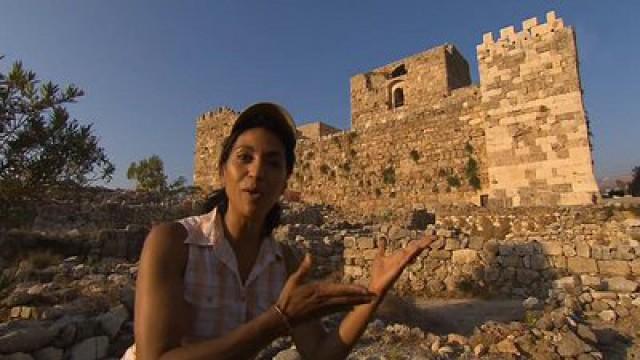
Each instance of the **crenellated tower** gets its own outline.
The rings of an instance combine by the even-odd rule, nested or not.
[[[491,33],[484,34],[482,44],[477,46],[477,57],[479,65],[481,97],[482,106],[487,110],[484,121],[488,172],[490,184],[490,199],[502,205],[513,206],[544,205],[548,204],[569,205],[590,203],[597,198],[598,190],[594,176],[588,125],[582,97],[575,33],[571,27],[566,27],[553,11],[546,15],[546,23],[539,24],[536,18],[525,20],[519,33],[511,26],[501,29],[499,37],[495,41]]]

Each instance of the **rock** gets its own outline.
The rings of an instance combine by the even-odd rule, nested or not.
[[[569,291],[574,291],[580,284],[580,279],[574,276],[568,276],[553,281],[552,285],[554,289],[561,289]]]
[[[612,278],[605,279],[606,286],[607,290],[617,292],[629,293],[634,292],[638,288],[638,284],[634,281],[621,277],[614,277]]]
[[[618,260],[598,260],[598,268],[600,269],[600,273],[604,275],[619,276],[626,276],[630,274],[631,270],[630,265],[628,261]]]
[[[589,342],[593,344],[597,344],[598,342],[597,336],[595,334],[589,327],[583,324],[578,324],[576,331],[578,336],[584,340]]]
[[[573,332],[570,331],[563,333],[562,332],[561,337],[557,343],[557,350],[558,354],[564,357],[571,357],[576,356],[585,352],[589,350],[589,347],[577,336]]]
[[[102,329],[110,338],[114,338],[117,333],[124,322],[129,319],[129,314],[127,310],[124,305],[119,305],[108,312],[98,317],[98,320]]]
[[[448,346],[442,346],[444,347],[440,347],[437,352],[440,355],[445,355],[454,353],[454,351],[452,347]]]
[[[540,301],[536,298],[534,297],[530,297],[525,300],[524,300],[522,304],[524,308],[530,310],[536,308],[540,305]]]
[[[37,360],[62,360],[63,358],[63,351],[64,350],[53,347],[46,347],[33,353],[34,359]]]
[[[467,340],[466,337],[463,336],[458,334],[452,333],[453,334],[449,334],[447,338],[447,343],[450,344],[455,344],[460,345],[462,346],[467,344]]]
[[[279,352],[279,353],[275,355],[274,360],[302,360],[302,358],[298,351],[296,349],[290,348],[292,349],[287,349]]]
[[[107,336],[98,336],[89,338],[75,345],[71,348],[70,357],[71,360],[98,360],[106,357],[109,344],[109,340]]]
[[[460,250],[454,250],[452,256],[452,260],[454,264],[468,264],[473,262],[477,260],[478,258],[477,252],[476,250],[468,249],[464,249]]]
[[[496,346],[496,350],[501,353],[505,353],[519,355],[520,353],[513,340],[508,338],[501,341],[494,346]]]
[[[576,274],[591,273],[595,274],[598,273],[598,266],[595,260],[590,258],[576,257],[569,257],[567,260],[567,266],[569,271]]]
[[[540,245],[542,249],[542,253],[545,255],[558,256],[562,255],[563,251],[563,248],[561,243],[548,241],[542,241],[541,240]]]
[[[479,344],[474,347],[473,352],[476,357],[478,357],[485,354],[486,352],[486,348],[483,344]]]
[[[0,352],[5,354],[22,352],[29,353],[39,349],[49,344],[53,339],[55,334],[47,329],[39,326],[33,326],[8,332],[7,334],[0,336]]]
[[[598,315],[603,321],[608,322],[613,322],[615,321],[617,317],[615,312],[612,310],[603,310],[605,311],[601,311]]]

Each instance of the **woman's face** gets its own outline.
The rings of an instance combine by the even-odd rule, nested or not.
[[[288,176],[287,171],[284,146],[276,135],[263,128],[255,128],[244,131],[237,139],[231,150],[229,157],[222,167],[221,172],[221,178],[229,200],[229,209],[239,216],[263,220],[269,211],[275,204],[285,189]]]

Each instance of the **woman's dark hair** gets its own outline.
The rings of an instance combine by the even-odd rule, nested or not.
[[[258,117],[243,122],[243,126],[237,128],[223,141],[221,150],[217,165],[218,169],[222,169],[229,157],[234,144],[243,132],[253,128],[263,128],[271,132],[278,137],[284,146],[287,175],[291,175],[295,161],[295,139],[290,136],[291,130],[283,128],[281,123],[272,121],[264,121],[265,119]],[[223,214],[226,213],[228,206],[228,198],[224,188],[220,188],[209,194],[202,207],[203,213],[207,213],[211,211],[215,208]],[[279,225],[282,209],[279,203],[276,203],[267,214],[261,234],[263,236],[268,236]]]

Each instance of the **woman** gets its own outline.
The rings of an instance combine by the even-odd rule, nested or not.
[[[223,188],[212,197],[211,212],[154,227],[146,240],[141,258],[136,288],[135,319],[135,345],[127,351],[123,359],[226,359],[249,358],[280,336],[291,335],[298,350],[305,359],[343,359],[362,334],[380,302],[406,265],[432,241],[429,237],[413,243],[385,258],[383,245],[373,264],[368,287],[322,282],[304,283],[311,266],[311,258],[307,254],[301,262],[296,262],[286,246],[278,245],[270,235],[279,220],[280,209],[277,203],[293,170],[296,138],[294,123],[285,109],[273,103],[259,103],[248,108],[239,116],[223,146],[219,162],[219,174]],[[327,333],[319,320],[323,315],[350,310],[335,332]]]

